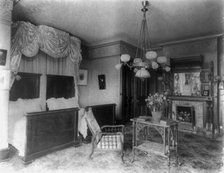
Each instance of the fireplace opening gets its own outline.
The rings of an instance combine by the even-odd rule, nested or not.
[[[177,104],[176,109],[176,113],[177,117],[176,115],[177,120],[181,123],[180,125],[181,127],[179,128],[182,128],[186,130],[194,130],[192,129],[195,125],[195,111],[193,106],[186,106],[180,105],[178,106]]]

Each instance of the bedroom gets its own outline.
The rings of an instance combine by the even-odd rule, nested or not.
[[[63,32],[65,38],[75,37],[81,40],[82,61],[80,67],[86,74],[84,84],[78,85],[75,81],[75,90],[70,93],[74,95],[79,94],[79,106],[84,107],[94,105],[116,104],[114,124],[126,123],[135,116],[147,114],[147,109],[142,101],[150,93],[154,93],[162,90],[161,82],[156,79],[162,74],[152,72],[151,77],[143,82],[132,77],[129,69],[124,66],[124,71],[121,76],[121,71],[116,70],[114,66],[120,62],[120,55],[129,53],[133,58],[135,54],[142,16],[141,10],[141,2],[125,1],[121,4],[116,1],[107,1],[103,2],[97,1],[86,2],[58,1],[43,1],[37,2],[22,0],[14,2],[14,7],[7,5],[7,1],[3,1],[2,6],[4,19],[1,19],[1,50],[7,50],[6,61],[1,69],[8,69],[10,61],[10,30],[14,28],[9,27],[11,22],[21,21],[30,22],[33,28],[39,28],[40,25],[54,28]],[[164,54],[169,58],[182,61],[174,61],[171,63],[178,64],[181,69],[184,63],[188,68],[198,63],[201,68],[206,70],[210,70],[210,62],[213,62],[213,74],[217,77],[223,76],[223,1],[214,1],[180,2],[170,1],[161,3],[155,0],[152,0],[147,19],[152,46],[160,55]],[[19,72],[33,73],[38,74],[47,74],[40,76],[39,81],[40,98],[46,100],[51,97],[47,95],[47,78],[51,75],[71,76],[75,73],[75,69],[69,58],[65,59],[52,59],[42,51],[34,58],[27,58],[23,56],[19,68]],[[205,84],[206,89],[202,89],[205,91],[209,91],[208,96],[212,96],[214,99],[211,104],[215,107],[211,109],[214,116],[205,116],[200,114],[200,121],[197,115],[196,122],[196,129],[199,129],[198,133],[205,133],[207,137],[216,136],[222,133],[223,122],[222,118],[223,114],[223,102],[221,97],[223,90],[219,89],[218,84],[222,83],[224,79],[220,78],[215,81],[211,88]],[[1,148],[8,146],[7,136],[7,132],[8,127],[6,121],[8,117],[8,111],[3,109],[8,109],[8,101],[9,87],[7,92],[2,85],[1,92],[2,113],[1,120],[1,127],[3,132],[1,139]],[[198,100],[187,100],[190,105],[200,102],[208,102],[197,97]],[[175,105],[180,104],[177,99],[178,95],[174,95],[171,99],[174,101]],[[137,86],[140,92],[134,93],[132,88]],[[125,15],[126,11],[130,13],[123,20],[120,16]],[[103,86],[99,85],[101,78],[103,81]],[[10,15],[5,7],[9,7]],[[205,92],[204,98],[208,98]],[[17,78],[22,77],[19,73]],[[69,9],[63,11],[62,8]],[[202,109],[207,109],[200,105]],[[125,33],[123,36],[119,33]],[[213,94],[210,90],[214,90]],[[59,66],[59,61],[62,61]],[[132,80],[133,83],[128,83]],[[94,28],[95,25],[99,27]]]

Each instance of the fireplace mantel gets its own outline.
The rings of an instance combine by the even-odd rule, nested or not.
[[[196,101],[203,102],[212,101],[213,100],[212,97],[198,96],[168,96],[168,99],[173,100],[188,101]]]

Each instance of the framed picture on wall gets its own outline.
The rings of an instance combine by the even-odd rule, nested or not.
[[[1,49],[0,50],[0,66],[5,66],[6,64],[7,50]]]
[[[104,74],[100,74],[102,75],[98,75],[99,89],[101,90],[106,89],[106,79]]]
[[[209,83],[210,81],[210,75],[211,75],[209,70],[207,69],[202,69],[200,73],[200,77],[201,83]]]
[[[88,70],[84,69],[79,69],[78,80],[78,85],[87,85],[88,74]]]
[[[203,91],[202,95],[205,96],[209,96],[209,90],[203,90]]]

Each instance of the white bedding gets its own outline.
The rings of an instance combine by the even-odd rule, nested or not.
[[[50,98],[46,101],[47,103],[47,105],[50,111],[51,110],[65,109],[68,108],[74,108],[78,107],[79,109],[78,99],[75,97],[70,98],[66,99],[62,97],[63,98]]]
[[[18,154],[21,156],[25,156],[26,137],[26,119],[27,118],[23,117],[21,119],[16,122],[15,123],[14,132],[13,130],[12,134],[13,132],[12,137],[10,140],[10,143],[18,150]]]
[[[25,155],[26,137],[26,118],[24,115],[29,112],[34,112],[43,111],[43,107],[42,106],[41,101],[38,97],[37,99],[19,99],[16,101],[10,101],[9,103],[9,107],[8,126],[8,143],[12,145],[18,150],[18,154],[21,156],[23,156]]]

